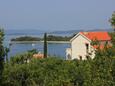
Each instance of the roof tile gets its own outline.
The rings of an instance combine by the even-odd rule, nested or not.
[[[107,41],[111,40],[111,38],[108,33],[109,32],[105,32],[102,31],[98,32],[79,32],[84,35],[91,40],[106,41],[109,40]]]

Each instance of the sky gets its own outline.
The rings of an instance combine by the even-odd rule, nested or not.
[[[22,29],[32,29],[53,31],[58,30],[67,30],[92,29],[104,29],[111,28],[110,24],[108,21],[112,14],[115,9],[115,0],[0,0],[0,26],[6,29],[17,29],[15,30]]]

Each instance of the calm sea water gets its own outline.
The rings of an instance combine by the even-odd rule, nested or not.
[[[39,42],[39,43],[34,44],[34,46],[32,46],[32,43],[18,44],[13,44],[10,48],[9,57],[12,56],[17,55],[15,54],[20,54],[27,51],[27,50],[36,49],[40,52],[43,53],[43,43]],[[70,44],[66,43],[48,43],[48,54],[52,56],[57,56],[61,58],[65,58],[66,54],[65,53],[66,48],[70,47]],[[15,30],[14,34],[12,30],[12,34],[10,31],[9,33],[7,32],[5,36],[5,38],[4,45],[8,47],[9,47],[10,40],[11,38],[15,38],[21,36],[29,35],[39,37],[44,35],[41,33],[40,33],[37,32],[37,34],[35,30],[35,34],[33,31],[31,35],[31,32],[25,32],[24,34],[24,31],[22,35],[21,31],[19,34],[19,31],[17,35]]]

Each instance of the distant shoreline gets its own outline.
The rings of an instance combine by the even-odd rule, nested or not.
[[[24,44],[35,43],[35,44],[39,43],[43,43],[45,41],[11,41],[10,44]],[[68,41],[47,41],[47,43],[71,43]]]
[[[25,43],[28,42],[26,43],[30,42],[43,41],[44,41],[44,38],[37,37],[27,36],[23,36],[21,37],[13,38],[9,41],[13,42],[11,41],[16,42],[23,42]],[[47,37],[47,41],[50,43],[63,43],[64,42],[65,44],[65,41],[68,41],[73,37],[69,36],[71,37],[64,36],[66,37],[61,36],[49,35]]]

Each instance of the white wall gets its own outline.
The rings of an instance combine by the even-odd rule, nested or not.
[[[72,59],[71,54],[72,53],[71,48],[67,48],[66,51],[66,58],[67,60],[71,60]]]
[[[89,52],[91,52],[91,50],[90,41],[86,39],[86,38],[81,35],[77,35],[79,36],[77,37],[71,42],[72,54],[72,59],[80,59],[79,56],[83,56],[82,57],[83,60],[87,59],[86,56],[87,55],[86,50],[86,45],[84,44],[88,43],[89,45]],[[93,51],[93,55],[94,57],[95,53]],[[93,58],[93,57],[92,57],[92,58]]]

